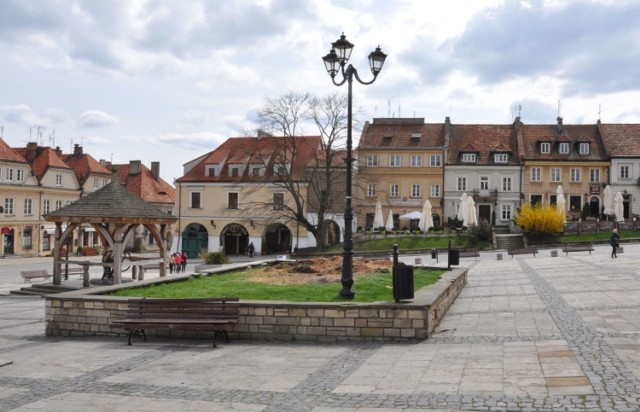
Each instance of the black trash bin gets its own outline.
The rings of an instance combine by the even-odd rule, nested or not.
[[[394,300],[397,302],[401,300],[414,299],[414,274],[413,267],[400,262],[398,265],[393,267],[392,277],[393,285],[393,292]]]
[[[454,265],[459,265],[459,258],[460,260],[459,254],[459,250],[455,249],[451,249],[450,251],[449,249],[448,262],[449,266]]]
[[[437,259],[438,255],[438,250],[436,249],[431,249],[431,258],[433,259]]]

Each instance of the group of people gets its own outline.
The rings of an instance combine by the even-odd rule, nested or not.
[[[185,251],[181,253],[174,253],[170,256],[169,261],[169,274],[176,273],[185,273],[186,269],[188,257]]]

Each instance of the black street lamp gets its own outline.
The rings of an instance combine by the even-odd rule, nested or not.
[[[343,250],[343,264],[341,280],[342,286],[339,295],[344,298],[351,299],[356,295],[352,289],[353,283],[353,269],[352,261],[353,253],[352,230],[353,213],[352,206],[352,165],[353,161],[352,154],[352,85],[354,76],[359,83],[365,85],[372,84],[376,79],[382,68],[387,56],[378,46],[368,57],[371,71],[374,77],[369,83],[360,79],[357,71],[351,64],[347,65],[354,45],[347,41],[344,32],[337,41],[333,43],[330,52],[322,58],[328,73],[336,87],[348,83],[347,142],[346,167],[346,193],[344,217],[345,224]],[[340,72],[343,78],[340,82],[336,82],[336,75]]]

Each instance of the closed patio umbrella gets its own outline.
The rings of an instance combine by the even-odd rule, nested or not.
[[[378,230],[379,228],[384,226],[383,216],[381,202],[377,200],[376,204],[374,217],[373,224],[373,230]]]
[[[463,225],[468,227],[473,226],[478,224],[477,219],[475,206],[475,202],[471,196],[468,196],[466,204],[465,219]]]
[[[603,195],[603,207],[604,205],[603,214],[606,215],[614,215],[615,213],[613,208],[614,204],[613,197],[614,196],[610,186],[608,185],[604,188]]]
[[[624,199],[621,193],[617,192],[614,199],[614,209],[616,217],[616,222],[620,222],[624,221],[624,209],[623,202],[624,204]]]
[[[563,223],[566,223],[566,202],[562,193],[558,193],[557,198],[556,204],[556,208],[557,212],[561,215],[563,219]]]
[[[393,213],[392,210],[389,210],[389,214],[386,222],[385,229],[388,231],[392,231],[394,227],[393,217]]]
[[[467,200],[467,196],[466,192],[461,195],[459,209],[458,208],[457,218],[460,222],[465,220],[466,210]]]
[[[429,228],[433,227],[432,206],[429,200],[426,200],[423,206],[422,215],[419,221],[418,226],[423,232],[427,232]]]

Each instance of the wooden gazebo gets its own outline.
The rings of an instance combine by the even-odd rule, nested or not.
[[[122,282],[122,259],[125,245],[129,237],[134,235],[136,226],[142,225],[149,230],[159,247],[160,258],[164,264],[160,264],[160,276],[166,276],[167,258],[167,226],[177,221],[176,217],[154,207],[131,193],[115,179],[110,184],[62,208],[45,215],[44,219],[48,222],[54,222],[56,226],[55,237],[53,279],[53,284],[60,285],[62,280],[61,271],[61,251],[69,236],[83,223],[91,225],[96,231],[106,248],[111,250],[113,254],[113,283],[117,284]],[[67,223],[66,229],[62,230],[62,223]]]

